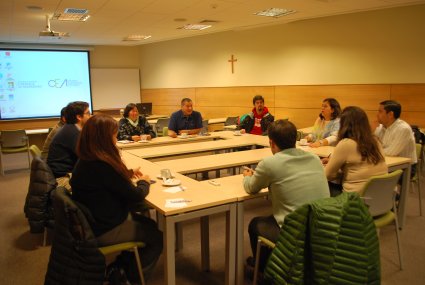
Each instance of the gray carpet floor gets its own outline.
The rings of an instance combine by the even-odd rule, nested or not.
[[[0,177],[0,195],[1,199],[0,214],[0,284],[24,285],[32,284],[36,285],[43,284],[50,252],[50,246],[42,247],[42,235],[29,234],[29,227],[23,212],[23,208],[29,180],[29,170],[8,172],[6,176]],[[425,216],[419,217],[417,188],[409,193],[406,223],[401,233],[405,269],[401,272],[399,268],[395,232],[391,226],[382,229],[380,233],[382,284],[392,285],[399,284],[425,284]],[[225,221],[223,214],[210,217],[211,272],[202,272],[200,266],[200,228],[198,219],[184,223],[183,249],[176,253],[176,276],[177,284],[200,284],[207,285],[224,284],[224,275]],[[266,215],[271,213],[269,200],[257,199],[248,202],[245,206],[245,224],[247,225],[253,216]],[[161,257],[151,278],[147,283],[151,285],[164,284],[163,273],[163,261]],[[248,236],[245,230],[245,256],[251,255]],[[247,278],[244,284],[252,284]]]

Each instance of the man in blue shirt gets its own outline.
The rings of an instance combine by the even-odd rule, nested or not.
[[[168,127],[168,135],[174,138],[178,135],[186,134],[188,135],[197,134],[201,131],[202,127],[202,118],[201,113],[193,110],[193,101],[189,98],[183,98],[181,102],[181,110],[174,112],[171,116]]]

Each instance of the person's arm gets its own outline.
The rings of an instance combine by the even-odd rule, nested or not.
[[[142,201],[149,193],[150,183],[144,179],[144,177],[136,182],[136,186],[134,186],[132,182],[124,178],[115,171],[111,166],[107,165],[104,177],[104,184],[107,185],[114,192],[118,195],[124,198],[131,203],[135,202],[136,203]]]
[[[255,171],[244,170],[244,174],[243,185],[246,192],[250,194],[254,194],[259,192],[260,190],[269,186],[270,184],[270,178],[268,175],[271,171],[267,171],[267,167],[265,165],[263,161],[260,161],[255,170]]]
[[[173,137],[171,138],[176,138],[178,134],[177,125],[177,120],[176,113],[173,113],[170,118],[168,125],[168,136]]]
[[[133,140],[131,133],[131,130],[128,122],[127,121],[123,121],[120,125],[118,130],[118,134],[117,136],[118,140]]]
[[[149,136],[146,138],[149,140],[156,137],[156,133],[153,130],[152,126],[150,125],[145,117],[141,116],[139,121],[140,123],[143,127],[143,133]]]
[[[358,151],[355,149],[353,150],[350,146],[348,140],[341,140],[335,148],[325,167],[325,173],[328,180],[329,181],[336,180],[339,176],[339,172],[342,167],[343,167],[347,160],[348,155],[353,151]]]
[[[318,136],[318,135],[321,131],[321,120],[319,116],[314,123],[311,133],[309,134],[304,138],[306,138],[308,142],[315,142]]]
[[[263,117],[262,122],[262,135],[267,135],[267,131],[270,124],[274,121],[274,116],[270,113],[268,113]],[[264,120],[264,124],[263,122]]]

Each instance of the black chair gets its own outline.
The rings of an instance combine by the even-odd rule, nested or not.
[[[56,188],[56,180],[52,172],[46,162],[39,157],[35,156],[31,163],[30,181],[24,207],[24,212],[30,226],[30,232],[36,234],[43,233],[43,246],[46,245],[48,229],[52,229],[54,226],[54,217],[51,196],[52,191]]]

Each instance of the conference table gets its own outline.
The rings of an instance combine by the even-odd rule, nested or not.
[[[197,218],[201,218],[201,244],[202,270],[209,270],[209,255],[208,216],[219,213],[225,213],[226,217],[226,244],[225,265],[226,271],[225,284],[235,284],[235,270],[236,264],[234,250],[236,247],[236,198],[229,192],[217,192],[212,185],[203,185],[199,182],[178,173],[174,173],[175,179],[181,180],[181,186],[170,187],[162,185],[161,181],[151,185],[150,189],[150,193],[145,199],[147,203],[155,209],[158,215],[158,225],[163,230],[164,256],[164,264],[165,284],[173,285],[176,283],[175,278],[176,223]],[[135,156],[126,152],[122,152],[122,158],[128,168],[134,168],[141,167],[142,172],[153,178],[160,174],[161,167],[153,163]]]
[[[227,233],[229,244],[233,243],[231,239],[235,237],[236,261],[229,259],[230,263],[235,261],[236,277],[232,275],[226,262],[227,274],[226,282],[235,277],[237,284],[243,284],[243,232],[244,228],[243,221],[243,201],[267,195],[266,189],[256,195],[248,195],[243,188],[241,175],[232,176],[215,179],[220,182],[220,186],[213,186],[207,181],[198,182],[183,175],[248,165],[255,165],[264,157],[272,155],[270,148],[264,148],[225,153],[221,153],[183,158],[164,160],[153,163],[141,158],[153,158],[157,155],[163,157],[178,155],[178,151],[184,151],[184,145],[173,144],[171,149],[168,145],[163,147],[164,154],[154,151],[161,146],[147,149],[123,149],[123,159],[130,168],[134,164],[158,173],[160,169],[167,168],[174,172],[179,179],[188,184],[193,191],[184,191],[185,195],[195,192],[204,196],[192,205],[177,210],[164,208],[164,199],[168,198],[154,190],[155,195],[148,195],[147,200],[165,219],[164,226],[166,234],[164,236],[164,244],[167,243],[166,249],[167,263],[165,270],[168,280],[173,281],[166,284],[173,284],[175,271],[170,269],[174,261],[174,255],[169,252],[175,248],[170,244],[175,236],[174,226],[176,222],[184,220],[188,217],[201,217],[201,228],[207,227],[208,215],[213,213],[206,209],[212,203],[218,212],[229,212],[226,217],[227,227],[233,222],[229,220],[235,214],[235,233],[230,228]],[[214,144],[222,144],[221,147],[233,147],[243,142],[252,146],[257,145],[268,146],[268,137],[248,135],[234,137],[233,132],[218,132],[217,136],[222,140],[210,141],[199,141],[192,143],[187,151],[195,153],[220,149],[220,145],[214,148]],[[385,157],[390,172],[399,169],[404,170],[399,207],[399,225],[401,229],[404,224],[410,173],[410,159],[399,157]],[[313,148],[306,146],[296,146],[321,157],[328,157],[335,147],[328,146]],[[201,245],[204,252],[206,251],[205,234],[203,229],[201,235]],[[207,254],[202,254],[203,263],[207,264]],[[188,196],[181,196],[185,199],[194,200]],[[154,184],[153,189],[159,185]],[[209,267],[203,265],[203,269]]]

